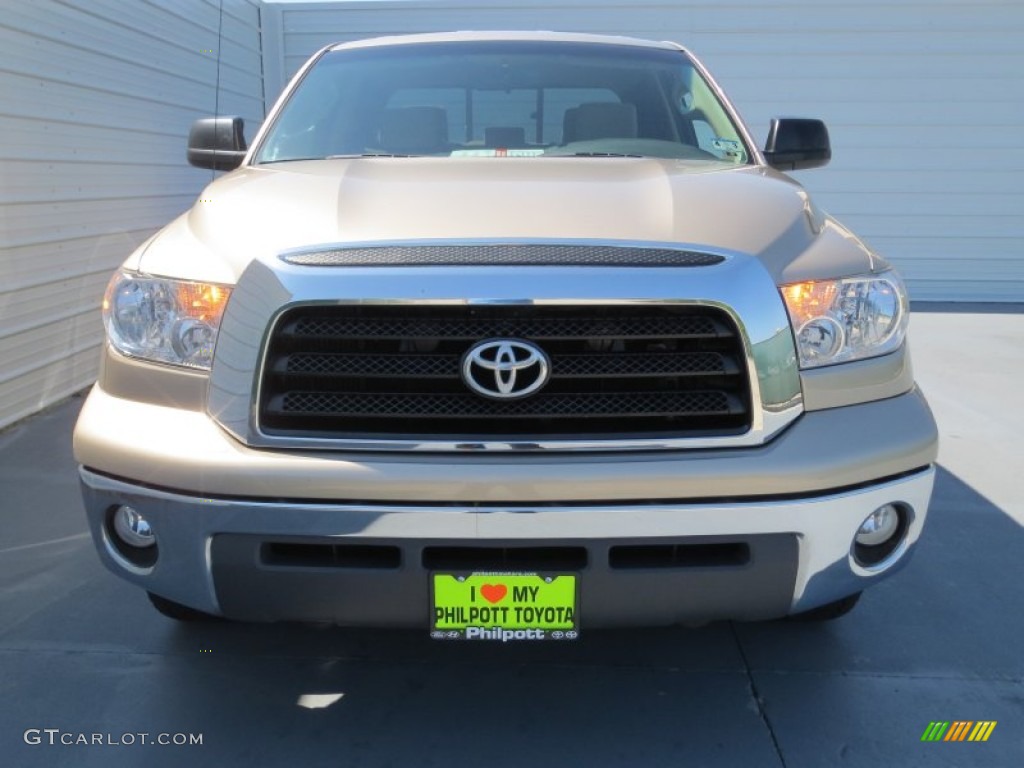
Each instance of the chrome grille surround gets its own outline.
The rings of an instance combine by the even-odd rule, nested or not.
[[[713,253],[723,259],[718,264],[700,268],[654,267],[500,266],[314,267],[286,264],[277,255],[253,261],[239,280],[224,316],[210,383],[207,411],[221,426],[245,444],[256,447],[363,451],[504,452],[663,450],[751,446],[765,443],[802,413],[802,399],[792,334],[776,285],[757,259],[747,254],[688,244],[581,240],[573,244],[607,247],[644,247]],[[297,305],[363,305],[506,306],[629,306],[657,304],[715,308],[730,316],[741,337],[750,387],[751,409],[750,428],[741,434],[592,439],[558,439],[519,437],[512,439],[388,439],[274,435],[262,430],[259,423],[260,379],[271,331],[281,315]],[[456,241],[456,245],[495,244],[491,241]],[[446,245],[444,241],[426,240],[422,245]],[[340,249],[346,246],[333,245],[320,248]]]
[[[270,336],[260,387],[259,417],[262,431],[269,435],[345,438],[484,440],[650,437],[740,434],[750,427],[750,401],[744,350],[734,325],[728,315],[711,307],[656,304],[604,306],[576,305],[407,306],[318,304],[293,306],[280,316]],[[527,393],[505,397],[491,394],[486,382],[495,380],[494,371],[476,371],[483,379],[468,380],[467,355],[480,344],[499,344],[511,340],[527,343],[546,359],[540,385],[529,385],[530,371],[521,371]]]

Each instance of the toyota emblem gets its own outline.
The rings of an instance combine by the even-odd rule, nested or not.
[[[533,343],[522,340],[500,339],[479,342],[467,351],[462,360],[462,377],[468,387],[478,394],[489,398],[507,400],[525,397],[541,389],[547,382],[550,375],[550,362],[543,350]]]

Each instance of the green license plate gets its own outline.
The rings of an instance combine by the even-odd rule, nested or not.
[[[435,639],[509,641],[532,640],[575,640],[579,635],[577,604],[577,575],[562,573],[434,573],[431,577],[431,637]]]

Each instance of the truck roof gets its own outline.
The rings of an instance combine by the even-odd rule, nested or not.
[[[426,43],[460,42],[465,41],[544,41],[586,43],[653,48],[669,50],[683,50],[682,46],[670,41],[654,41],[621,36],[545,31],[459,31],[453,32],[386,36],[376,38],[339,43],[329,46],[329,50],[338,50],[371,47]]]

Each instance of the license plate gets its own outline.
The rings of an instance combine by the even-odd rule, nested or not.
[[[433,573],[431,579],[431,637],[435,639],[499,641],[573,640],[579,637],[577,603],[577,575],[561,573]]]

